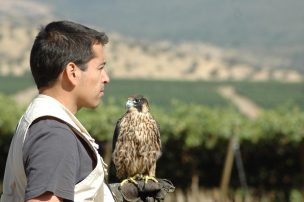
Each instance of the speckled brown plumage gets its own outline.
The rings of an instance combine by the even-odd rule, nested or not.
[[[114,149],[112,159],[116,169],[116,176],[120,179],[124,179],[139,174],[151,176],[155,177],[156,163],[161,154],[161,145],[159,128],[157,123],[149,112],[149,105],[147,99],[142,96],[129,97],[127,104],[128,110],[118,122],[114,133],[113,144]]]

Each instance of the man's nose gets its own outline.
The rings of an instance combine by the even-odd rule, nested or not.
[[[104,71],[102,75],[102,82],[105,83],[109,83],[110,81],[110,79],[106,71]]]

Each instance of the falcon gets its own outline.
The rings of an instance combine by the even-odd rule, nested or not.
[[[155,177],[156,167],[156,163],[161,154],[161,148],[160,131],[157,123],[150,113],[150,107],[147,99],[141,95],[138,95],[129,97],[126,103],[127,112],[117,121],[114,133],[113,140],[113,150],[112,159],[115,166],[117,179],[124,180],[123,183],[127,180],[136,183],[135,179],[145,179],[146,184],[149,179],[156,181]]]

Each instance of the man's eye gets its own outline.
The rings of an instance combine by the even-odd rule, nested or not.
[[[104,63],[100,65],[99,68],[100,70],[104,69],[104,68],[106,64],[107,63]]]

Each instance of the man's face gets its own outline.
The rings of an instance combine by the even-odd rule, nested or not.
[[[81,71],[81,75],[78,88],[79,88],[78,101],[78,109],[82,108],[83,107],[92,108],[97,107],[100,102],[101,97],[104,95],[105,85],[110,81],[109,77],[106,72],[104,66],[105,68],[104,47],[100,44],[95,44],[97,45],[93,45],[93,52],[95,53],[95,57],[88,62],[87,64],[87,68],[85,71]]]

